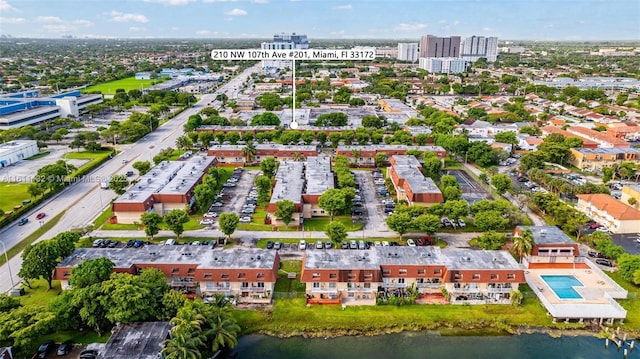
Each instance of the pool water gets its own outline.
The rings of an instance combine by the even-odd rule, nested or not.
[[[573,287],[579,286],[582,287],[583,285],[575,276],[571,275],[542,275],[541,277],[545,282],[554,292],[558,298],[563,299],[582,299],[582,297]]]

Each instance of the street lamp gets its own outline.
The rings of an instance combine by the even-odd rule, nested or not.
[[[11,271],[11,267],[7,253],[6,247],[4,243],[4,241],[0,240],[1,245],[2,244],[6,262],[8,268],[10,280],[11,282],[11,286],[12,290],[15,285],[13,279],[12,273]]]

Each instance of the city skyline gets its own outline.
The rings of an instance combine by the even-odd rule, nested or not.
[[[606,40],[640,40],[640,2],[631,0],[551,1],[517,2],[502,0],[417,1],[413,0],[391,1],[365,1],[361,0],[329,1],[305,0],[146,0],[101,2],[97,1],[85,2],[70,0],[55,2],[39,0],[30,1],[0,0],[0,34],[16,37],[43,38],[59,38],[63,36],[98,38],[269,38],[280,32],[308,34],[309,38],[418,39],[421,35],[431,34],[437,36],[494,36],[507,40],[599,41]]]

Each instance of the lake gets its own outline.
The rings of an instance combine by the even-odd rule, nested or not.
[[[466,358],[481,359],[499,359],[503,358],[532,359],[562,359],[588,359],[623,358],[623,349],[618,350],[612,343],[606,350],[604,339],[584,336],[565,336],[558,338],[553,338],[545,334],[528,334],[512,336],[488,337],[467,336],[463,337],[440,336],[435,333],[421,332],[406,332],[404,333],[367,337],[342,337],[326,339],[320,338],[307,339],[299,337],[280,339],[267,336],[253,335],[240,337],[237,352],[237,359],[324,359],[331,358],[348,359],[352,358],[383,359],[397,358],[408,359],[414,358],[427,359],[462,359]],[[634,351],[628,355],[627,359],[640,359],[640,350],[636,341]]]

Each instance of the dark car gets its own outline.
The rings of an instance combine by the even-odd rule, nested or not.
[[[596,259],[596,263],[605,266],[610,267],[614,267],[614,264],[610,261],[606,259],[600,258],[598,259]]]
[[[28,223],[28,218],[23,218],[19,220],[18,225],[21,226],[26,225],[24,224]]]
[[[349,249],[349,245],[348,242],[344,241],[341,244],[341,248],[344,249]]]
[[[132,171],[127,171],[126,174],[127,178],[128,177],[134,176],[134,172]]]
[[[85,350],[80,353],[80,359],[96,359],[98,356],[98,351],[96,350]]]
[[[130,240],[126,243],[126,247],[130,248],[131,247],[134,245],[135,241],[134,240]]]
[[[57,355],[59,356],[63,356],[69,354],[69,353],[73,348],[73,342],[71,341],[64,341],[59,347],[57,351]]]
[[[145,243],[141,240],[136,240],[134,243],[133,247],[136,248],[142,247],[144,244]]]
[[[267,241],[266,246],[267,249],[272,249],[274,245],[272,241]]]
[[[45,358],[49,353],[53,351],[54,347],[54,343],[52,340],[48,340],[40,345],[37,351],[37,357],[40,358]]]

